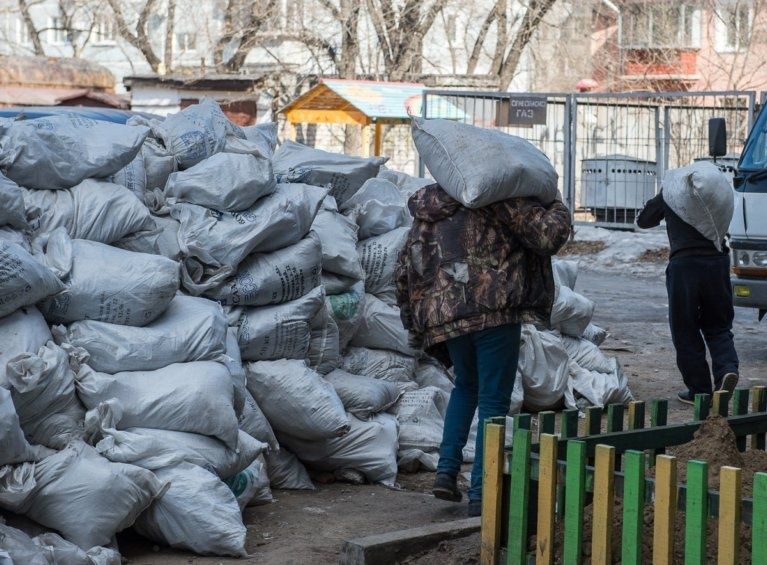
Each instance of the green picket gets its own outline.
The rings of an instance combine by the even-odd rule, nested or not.
[[[749,396],[750,391],[747,389],[735,389],[733,396],[733,401],[732,412],[735,416],[748,414]],[[747,436],[743,436],[736,439],[736,443],[738,448],[741,452],[745,451],[747,444]]]
[[[544,411],[539,413],[538,418],[539,426],[539,434],[554,434],[556,425],[556,416],[555,412],[551,411]]]
[[[685,565],[704,565],[706,561],[708,503],[707,493],[708,489],[708,464],[703,461],[689,460],[687,466],[687,477],[685,518]]]
[[[752,563],[757,564],[762,564],[767,563],[767,533],[767,473],[760,472],[753,475],[753,483],[752,526]]]
[[[570,440],[567,444],[567,465],[565,471],[565,502],[563,563],[570,564],[576,564],[581,562],[581,557],[583,538],[583,512],[585,500],[586,458],[586,446],[582,441]]]
[[[706,394],[695,394],[694,414],[694,418],[696,421],[700,421],[704,420],[708,417],[710,408],[711,400],[710,395]]]
[[[653,400],[651,404],[650,425],[651,428],[665,426],[667,425],[668,415],[668,400]],[[655,461],[655,457],[659,454],[665,453],[665,449],[660,449],[654,450],[650,453],[650,465],[654,467]]]
[[[513,431],[515,432],[519,429],[531,430],[531,425],[532,419],[530,414],[522,413],[513,416]]]
[[[509,515],[507,539],[507,564],[522,565],[526,563],[528,531],[528,512],[531,471],[530,461],[531,445],[531,430],[520,428],[514,432],[511,468],[509,506]]]
[[[624,430],[624,406],[621,404],[611,404],[608,406],[607,419],[607,432],[619,432]]]
[[[624,565],[632,564],[639,565],[643,563],[643,542],[645,487],[645,454],[640,451],[630,450],[625,452],[625,473],[623,497],[622,559]]]
[[[635,430],[644,428],[645,414],[645,405],[644,401],[632,401],[629,405],[629,420],[628,422],[629,430]]]
[[[599,406],[592,406],[587,408],[585,413],[586,417],[586,435],[599,435],[601,432],[601,428],[602,408]]]
[[[560,435],[562,439],[578,438],[578,427],[579,415],[577,409],[569,409],[563,411],[561,417]]]

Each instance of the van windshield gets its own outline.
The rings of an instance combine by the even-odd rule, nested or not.
[[[745,171],[753,171],[767,168],[767,106],[760,113],[754,126],[750,134],[739,165],[739,169]]]

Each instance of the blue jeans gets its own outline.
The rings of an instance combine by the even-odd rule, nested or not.
[[[487,418],[506,416],[509,410],[518,363],[521,332],[521,324],[509,324],[458,337],[447,341],[446,345],[456,373],[455,385],[448,404],[437,471],[456,477],[463,461],[462,450],[466,444],[475,412],[479,408],[479,424],[476,438],[475,457],[471,475],[471,483],[468,495],[470,500],[482,499],[482,481],[484,423]]]

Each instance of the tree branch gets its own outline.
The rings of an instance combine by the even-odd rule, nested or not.
[[[19,8],[21,12],[22,18],[30,36],[32,41],[34,52],[36,56],[46,56],[44,48],[37,29],[31,16],[29,6],[25,0],[18,0]]]
[[[487,35],[492,24],[498,16],[497,3],[488,13],[479,31],[467,63],[467,74],[471,75],[475,73]]]
[[[513,78],[524,50],[543,18],[557,0],[531,0],[525,12],[519,29],[515,37],[508,55],[504,59],[499,72],[500,84],[500,89],[507,89]]]

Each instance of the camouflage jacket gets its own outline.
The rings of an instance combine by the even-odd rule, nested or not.
[[[568,209],[559,201],[547,208],[531,199],[512,199],[477,209],[468,209],[452,198],[436,184],[420,189],[410,200],[409,206],[414,222],[405,247],[399,254],[395,275],[397,297],[404,326],[422,339],[426,351],[445,360],[444,341],[462,335],[510,323],[548,322],[554,298],[554,287],[551,258],[568,239],[571,227]]]

